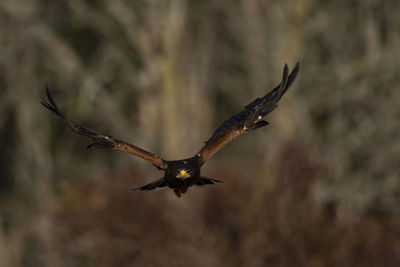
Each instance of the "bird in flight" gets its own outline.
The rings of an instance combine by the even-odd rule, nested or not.
[[[217,182],[223,182],[218,180],[201,175],[200,171],[203,164],[214,154],[238,136],[268,125],[268,122],[261,119],[277,107],[279,101],[293,83],[299,71],[299,63],[297,63],[289,75],[289,67],[285,64],[281,83],[267,94],[260,98],[258,97],[244,108],[241,112],[232,116],[224,122],[215,131],[205,144],[193,157],[180,160],[165,160],[159,156],[126,142],[105,134],[93,130],[66,117],[56,104],[48,88],[46,90],[48,101],[41,99],[41,104],[49,110],[64,120],[73,132],[91,139],[93,143],[89,144],[86,148],[98,148],[116,150],[120,150],[149,161],[157,168],[164,171],[164,176],[148,184],[132,190],[147,191],[158,188],[167,187],[171,188],[178,197],[187,192],[188,188],[192,186],[200,186],[211,185]]]

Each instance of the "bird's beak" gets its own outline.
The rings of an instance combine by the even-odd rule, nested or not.
[[[184,179],[188,178],[189,177],[188,173],[184,170],[181,170],[179,174],[179,178]]]

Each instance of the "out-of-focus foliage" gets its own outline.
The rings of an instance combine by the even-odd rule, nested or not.
[[[103,0],[79,0],[57,1],[36,0],[0,1],[0,266],[301,266],[400,266],[400,211],[399,207],[400,139],[400,2],[396,0],[372,1],[265,1]],[[227,181],[212,188],[193,188],[179,200],[168,189],[145,193],[129,193],[127,189],[145,184],[162,174],[146,162],[118,152],[85,150],[86,140],[71,133],[63,123],[39,105],[46,83],[51,87],[59,104],[75,120],[159,154],[166,159],[184,158],[194,154],[220,123],[255,98],[264,94],[280,81],[283,63],[293,66],[296,61],[301,61],[301,70],[297,81],[269,118],[270,126],[239,138],[216,155],[203,168],[203,174]]]

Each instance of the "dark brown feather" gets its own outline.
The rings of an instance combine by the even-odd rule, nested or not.
[[[94,142],[86,147],[89,148],[100,148],[116,150],[120,150],[131,154],[137,156],[141,158],[149,161],[158,168],[163,169],[167,169],[167,162],[161,158],[159,156],[128,143],[108,135],[103,134],[98,132],[78,123],[67,118],[63,112],[59,109],[54,100],[47,86],[46,91],[48,99],[48,102],[43,99],[41,100],[41,104],[49,110],[65,120],[69,127],[77,134],[82,135],[91,139]]]
[[[215,181],[217,183],[222,183],[224,182],[216,179],[215,179],[203,176],[200,176],[198,180],[194,185],[199,186],[210,186],[214,185]]]
[[[136,188],[131,189],[130,191],[136,190],[141,191],[148,191],[167,186],[167,184],[163,176],[162,178],[158,179],[155,181],[146,185]]]
[[[284,66],[282,81],[278,86],[261,98],[257,98],[245,107],[244,110],[228,119],[217,129],[206,143],[200,150],[197,155],[200,165],[204,164],[210,157],[235,138],[244,133],[266,126],[269,123],[260,119],[276,108],[280,99],[286,92],[297,76],[299,69],[299,63],[297,63],[292,72],[288,75],[289,70],[287,65]]]

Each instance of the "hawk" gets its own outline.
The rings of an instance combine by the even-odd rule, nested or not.
[[[277,107],[279,101],[293,83],[299,71],[299,63],[297,63],[289,75],[289,67],[285,64],[281,83],[267,94],[260,98],[258,97],[244,108],[241,112],[232,116],[224,122],[215,131],[205,144],[193,157],[180,160],[166,160],[157,155],[147,151],[129,143],[108,135],[101,133],[69,119],[59,108],[56,104],[47,86],[46,90],[48,101],[41,99],[41,104],[49,110],[64,120],[73,132],[91,139],[93,143],[89,144],[86,148],[98,148],[116,150],[120,150],[149,161],[157,168],[164,171],[164,176],[148,184],[131,190],[148,191],[158,188],[167,187],[171,188],[178,198],[187,191],[190,186],[203,186],[223,182],[218,180],[201,175],[201,167],[207,160],[223,147],[240,135],[247,133],[268,125],[268,122],[261,119]]]

